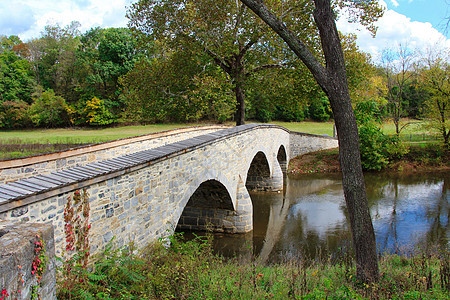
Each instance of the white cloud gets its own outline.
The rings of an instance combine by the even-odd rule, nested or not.
[[[399,3],[395,0],[391,0],[392,5],[396,7],[400,6],[399,5]]]
[[[7,35],[15,34],[20,36],[25,41],[31,38],[39,37],[45,26],[51,24],[58,24],[63,27],[70,24],[73,21],[79,21],[81,25],[80,30],[83,32],[93,27],[99,26],[103,28],[110,27],[122,27],[126,26],[127,22],[125,15],[127,5],[136,0],[41,0],[0,0],[0,34]]]
[[[450,47],[450,40],[448,39],[428,22],[421,22],[413,21],[409,18],[392,10],[386,10],[385,15],[376,22],[378,29],[375,39],[371,35],[361,24],[350,24],[343,18],[339,19],[337,25],[339,30],[344,33],[355,33],[358,37],[357,42],[361,50],[370,53],[374,61],[378,62],[380,58],[382,50],[389,48],[394,48],[400,44],[406,44],[411,48],[423,51],[428,48],[440,43],[444,44],[446,47]],[[380,0],[380,4],[386,7],[384,2]]]

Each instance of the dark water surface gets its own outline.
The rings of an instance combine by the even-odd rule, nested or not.
[[[225,256],[240,255],[244,256],[252,254],[267,262],[276,262],[300,255],[305,255],[311,258],[320,254],[331,255],[340,252],[350,246],[351,237],[347,220],[347,214],[343,195],[341,179],[337,174],[313,174],[293,177],[287,177],[284,192],[276,193],[251,193],[254,210],[254,230],[246,234],[214,234],[214,249]],[[449,249],[450,233],[449,226],[450,172],[402,175],[370,174],[365,175],[369,203],[379,251],[408,253],[414,249],[437,245]]]

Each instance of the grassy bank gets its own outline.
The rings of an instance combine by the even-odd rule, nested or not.
[[[421,171],[444,170],[450,170],[450,152],[444,150],[440,144],[428,143],[423,143],[421,144],[411,144],[409,147],[409,152],[401,158],[390,162],[385,170],[390,171],[395,171],[410,172]],[[316,173],[325,172],[336,172],[340,171],[339,160],[339,154],[338,149],[330,149],[306,154],[292,159],[290,162],[288,172],[292,174]]]
[[[197,240],[184,243],[176,238],[172,238],[172,245],[168,250],[159,244],[147,248],[138,255],[128,250],[107,250],[90,271],[78,272],[77,283],[68,291],[68,278],[60,278],[58,284],[58,299],[248,299],[448,299],[450,274],[448,252],[423,252],[413,256],[385,255],[381,257],[379,262],[381,275],[380,281],[374,284],[361,284],[355,280],[355,268],[349,255],[345,254],[322,261],[311,261],[300,259],[274,265],[262,265],[257,260],[237,258],[227,261],[213,254],[211,248],[211,242]]]

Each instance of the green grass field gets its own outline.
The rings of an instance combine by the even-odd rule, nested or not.
[[[0,131],[0,143],[4,144],[10,140],[19,140],[25,143],[96,143],[128,137],[137,136],[151,133],[198,125],[207,125],[205,124],[155,124],[153,125],[123,126],[100,129],[79,129],[73,128],[51,129],[12,130],[10,131]]]
[[[7,144],[13,141],[19,141],[23,143],[95,143],[151,133],[198,125],[207,125],[212,123],[185,123],[181,124],[159,124],[115,127],[100,129],[79,129],[75,128],[55,129],[9,130],[11,131],[0,131],[0,144]],[[271,123],[285,127],[292,131],[323,135],[333,136],[333,122],[312,122],[308,121],[302,122],[282,122],[276,121]],[[401,135],[406,137],[410,135],[425,135],[430,133],[424,127],[422,122],[416,121],[402,131]],[[384,132],[388,134],[395,134],[395,126],[391,123],[384,123],[383,128]],[[227,125],[234,125],[230,121]]]

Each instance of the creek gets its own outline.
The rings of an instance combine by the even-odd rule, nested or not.
[[[286,176],[284,191],[279,193],[254,192],[250,194],[253,202],[254,231],[244,234],[227,234],[215,233],[213,242],[215,251],[227,257],[234,256],[243,257],[251,255],[259,257],[262,261],[270,263],[283,261],[302,256],[313,258],[323,255],[331,257],[344,252],[351,246],[351,237],[340,176],[336,174],[308,174],[294,177]],[[417,250],[432,247],[449,249],[450,233],[449,226],[450,172],[396,174],[378,173],[365,175],[368,199],[379,252],[393,252],[407,254]]]

